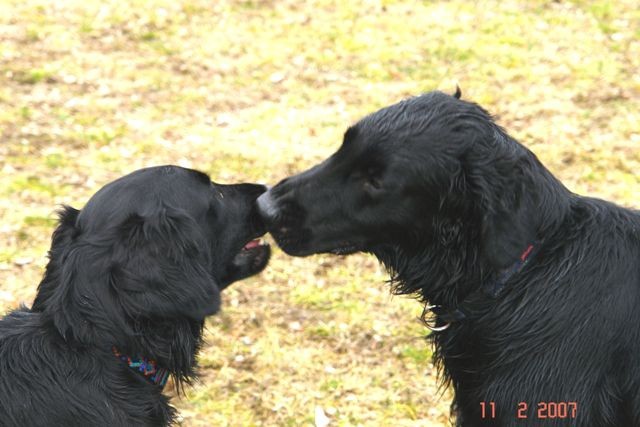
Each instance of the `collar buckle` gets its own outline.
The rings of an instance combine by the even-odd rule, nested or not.
[[[451,322],[448,322],[441,326],[437,326],[437,318],[438,314],[434,311],[443,308],[439,305],[425,305],[422,312],[421,319],[426,327],[433,332],[438,332],[443,331],[447,329],[451,326]]]

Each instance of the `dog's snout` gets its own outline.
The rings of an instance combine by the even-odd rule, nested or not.
[[[278,216],[278,210],[276,202],[272,194],[271,189],[258,197],[257,201],[258,211],[265,221],[269,221],[272,220]]]

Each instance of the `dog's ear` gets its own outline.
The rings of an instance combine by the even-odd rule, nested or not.
[[[64,205],[58,212],[59,222],[52,236],[52,240],[51,247],[49,251],[49,261],[46,267],[44,276],[38,287],[38,291],[32,306],[32,311],[43,311],[48,300],[59,282],[60,270],[69,246],[78,233],[76,226],[76,221],[80,211],[69,206]]]
[[[458,84],[456,84],[456,90],[454,94],[452,96],[456,98],[456,99],[460,99],[462,94],[461,91],[461,90]]]
[[[110,288],[119,300],[118,304],[125,310],[126,314],[135,318],[143,314],[148,317],[165,317],[186,316],[195,320],[202,320],[220,309],[220,289],[213,276],[210,246],[205,237],[205,232],[187,212],[178,208],[162,206],[147,214],[131,215],[118,229],[110,271]]]
[[[491,153],[486,152],[483,160],[475,159],[470,162],[473,170],[468,179],[472,186],[474,204],[479,207],[481,219],[480,226],[481,251],[487,261],[496,269],[502,269],[514,263],[536,238],[536,211],[535,194],[537,190],[531,182],[527,169],[530,165],[522,157],[513,152],[495,156],[495,146]]]
[[[505,193],[494,193],[493,198],[486,206],[485,214],[482,223],[482,249],[487,258],[494,267],[501,269],[509,266],[515,262],[535,239],[534,208],[523,184],[519,182],[514,182],[511,189],[505,189]]]
[[[201,321],[207,316],[218,311],[220,306],[220,290],[212,275],[210,250],[202,229],[190,215],[181,209],[163,206],[144,213],[131,215],[122,223],[88,237],[83,234],[82,224],[76,223],[75,227],[77,235],[64,251],[60,259],[55,281],[43,288],[37,304],[52,321],[63,337],[87,343],[98,339],[108,342],[123,342],[137,334],[135,326],[137,322],[186,318]]]

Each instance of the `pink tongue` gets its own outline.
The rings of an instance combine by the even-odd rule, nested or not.
[[[251,249],[259,246],[260,244],[259,239],[255,239],[246,244],[243,248],[246,249]]]

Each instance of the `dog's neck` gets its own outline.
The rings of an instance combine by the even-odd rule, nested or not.
[[[495,273],[495,269],[486,261],[482,259],[480,246],[468,243],[478,240],[471,228],[467,230],[452,224],[445,238],[438,235],[425,238],[420,244],[402,245],[387,245],[376,247],[371,251],[390,273],[392,290],[395,294],[413,294],[422,302],[447,306],[455,306],[469,293]]]
[[[388,270],[391,276],[390,281],[394,294],[414,294],[421,303],[450,307],[457,307],[467,296],[476,291],[499,271],[483,258],[480,244],[472,244],[479,241],[472,228],[451,236],[451,244],[440,239],[425,239],[425,243],[407,248],[402,246],[387,246],[379,247],[372,251]],[[452,384],[455,390],[460,384],[460,379],[453,375],[460,370],[464,371],[467,367],[468,359],[449,359],[446,355],[465,350],[459,347],[461,337],[458,332],[447,331],[442,333],[436,332],[430,334],[427,339],[434,344],[434,363],[438,370],[442,385]]]
[[[113,347],[117,348],[119,353],[140,360],[153,360],[158,367],[166,370],[172,377],[177,389],[181,389],[183,383],[189,384],[196,377],[196,356],[203,343],[202,334],[204,322],[186,318],[131,319],[126,320],[105,311],[94,309],[90,317],[75,305],[69,304],[64,308],[65,318],[54,317],[61,309],[47,306],[42,313],[44,322],[51,322],[52,326],[57,329],[68,346],[111,352]]]
[[[118,358],[130,368],[137,372],[151,383],[156,385],[163,389],[169,377],[170,373],[168,369],[158,366],[157,361],[143,357],[133,357],[123,354],[114,346],[112,349],[114,356]]]
[[[190,319],[148,319],[150,320],[139,321],[134,326],[134,336],[122,336],[114,345],[124,354],[137,356],[154,360],[160,368],[168,369],[178,387],[183,383],[190,383],[195,376],[196,356],[203,342],[202,337],[203,322]]]

